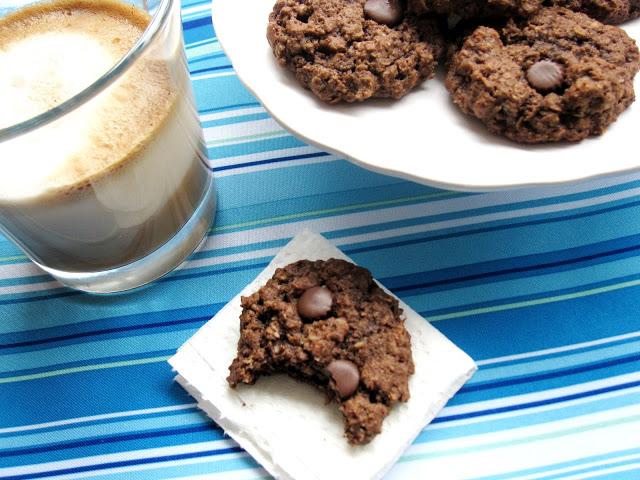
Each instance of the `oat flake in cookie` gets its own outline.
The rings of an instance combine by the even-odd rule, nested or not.
[[[635,42],[621,28],[603,24],[583,14],[559,7],[543,8],[527,19],[519,21],[509,20],[504,28],[478,27],[465,41],[451,59],[445,83],[454,101],[464,112],[480,119],[490,131],[524,143],[538,143],[562,141],[579,141],[591,135],[600,135],[635,99],[632,80],[640,67],[639,53]],[[545,78],[541,75],[550,75],[555,78]]]
[[[388,3],[374,0],[277,0],[270,15],[267,30],[267,38],[280,65],[294,72],[299,83],[323,100],[332,103],[343,102],[358,102],[373,97],[400,98],[424,81],[434,76],[434,70],[438,59],[444,51],[444,39],[436,19],[403,14],[397,16],[397,7],[402,6],[403,2],[390,1],[392,12],[380,10]]]
[[[367,444],[381,431],[383,422],[395,402],[409,400],[408,378],[414,373],[410,334],[405,329],[403,316],[397,300],[378,286],[367,269],[339,259],[313,261],[301,260],[276,270],[271,279],[254,294],[242,298],[238,352],[229,369],[228,383],[233,388],[242,383],[253,384],[262,375],[284,373],[315,386],[325,393],[328,402],[336,401],[344,417],[345,435],[351,445]]]

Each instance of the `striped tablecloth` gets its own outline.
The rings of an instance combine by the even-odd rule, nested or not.
[[[486,193],[465,193],[441,190],[370,172],[301,142],[281,128],[241,84],[215,38],[209,2],[183,1],[184,32],[191,71],[219,196],[219,210],[202,248],[174,273],[151,286],[123,295],[93,296],[65,289],[34,267],[11,243],[0,237],[0,479],[245,479],[268,478],[268,474],[196,408],[193,400],[175,382],[167,358],[256,275],[291,237],[305,227],[320,233],[354,259],[475,359],[480,369],[390,470],[386,479],[640,479],[640,172],[586,181],[570,185]]]

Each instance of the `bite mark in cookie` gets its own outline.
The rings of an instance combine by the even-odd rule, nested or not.
[[[404,326],[404,319],[397,300],[377,285],[369,271],[344,260],[330,259],[325,261],[300,260],[276,271],[272,278],[254,294],[242,298],[238,352],[229,369],[228,383],[234,389],[240,384],[254,384],[260,376],[283,373],[315,386],[325,393],[328,402],[337,402],[344,417],[345,435],[351,445],[368,444],[382,429],[382,423],[395,402],[409,400],[408,380],[414,369],[410,336]],[[330,308],[326,307],[326,292],[331,294]],[[309,297],[305,297],[309,291],[316,291]]]

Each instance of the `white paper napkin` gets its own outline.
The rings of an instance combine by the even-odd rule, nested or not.
[[[234,391],[227,385],[228,368],[236,355],[239,336],[240,296],[255,293],[273,274],[275,269],[301,259],[349,258],[320,235],[305,230],[288,243],[261,274],[183,345],[169,361],[177,373],[176,379],[197,401],[199,406],[267,470],[278,479],[307,480],[334,480],[340,478],[379,479],[396,461],[422,430],[477,369],[474,361],[407,305],[400,301],[406,319],[405,326],[411,335],[412,349],[416,372],[409,379],[411,399],[407,402],[396,402],[382,425],[382,433],[365,446],[350,446],[344,436],[343,418],[336,404],[324,405],[324,395],[314,388],[283,375],[262,377],[252,386],[240,385]]]

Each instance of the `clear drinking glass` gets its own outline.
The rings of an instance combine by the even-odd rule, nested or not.
[[[179,0],[161,0],[156,3],[138,5],[153,16],[136,44],[113,66],[72,97],[41,113],[13,124],[3,125],[2,111],[13,99],[9,90],[23,86],[28,71],[47,62],[47,57],[36,66],[25,54],[23,63],[12,64],[8,76],[0,54],[0,89],[7,94],[0,98],[0,230],[27,254],[30,259],[65,285],[88,292],[105,293],[127,290],[149,283],[175,268],[199,245],[210,225],[216,209],[215,186],[207,158],[184,50]],[[77,75],[83,75],[94,58],[90,55],[72,65],[83,64]],[[49,66],[54,79],[66,65],[54,64]],[[46,48],[57,48],[54,39],[45,43]],[[9,14],[13,7],[0,11],[1,15]],[[120,38],[114,34],[111,42],[120,42]],[[62,63],[74,60],[63,57]]]

